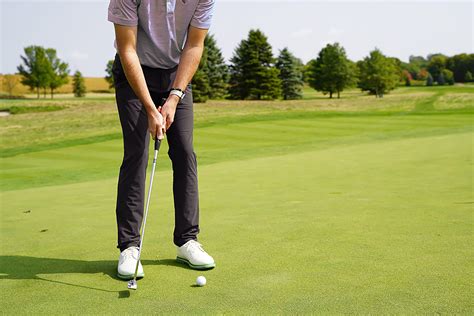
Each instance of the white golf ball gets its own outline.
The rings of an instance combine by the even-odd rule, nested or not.
[[[196,283],[197,285],[201,287],[205,285],[206,285],[206,278],[203,276],[199,276],[198,278],[197,276]]]

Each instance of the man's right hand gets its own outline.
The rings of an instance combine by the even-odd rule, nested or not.
[[[149,113],[148,114],[148,126],[149,132],[150,132],[153,139],[155,140],[156,136],[160,141],[164,138],[165,129],[165,125],[163,117],[159,111],[156,108]]]
[[[164,137],[165,127],[163,117],[156,108],[148,89],[144,75],[136,49],[137,35],[137,26],[123,26],[118,24],[114,24],[115,28],[117,46],[118,52],[127,80],[135,93],[141,102],[145,106],[148,116],[148,129],[153,139],[163,139]]]

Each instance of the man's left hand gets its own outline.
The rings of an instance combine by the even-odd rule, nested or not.
[[[162,106],[158,108],[163,117],[165,124],[166,131],[169,129],[174,120],[176,109],[179,101],[179,97],[175,95],[170,95]]]

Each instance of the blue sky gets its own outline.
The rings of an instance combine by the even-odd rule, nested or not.
[[[251,28],[260,28],[267,36],[276,56],[283,47],[288,47],[294,54],[305,62],[315,57],[324,44],[337,41],[341,43],[352,60],[359,60],[368,54],[374,47],[378,47],[386,54],[407,61],[410,55],[425,55],[438,52],[451,55],[463,52],[473,53],[473,5],[470,1],[324,1],[216,0],[216,8],[210,33],[214,34],[226,60],[230,59],[237,44],[246,36]],[[30,0],[0,0],[0,73],[11,73],[16,71],[24,47],[33,44],[57,49],[59,56],[69,64],[72,71],[79,70],[86,76],[104,76],[107,60],[112,59],[115,52],[113,45],[114,36],[112,24],[107,21],[108,1]]]

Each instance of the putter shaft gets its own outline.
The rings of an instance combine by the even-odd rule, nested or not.
[[[146,221],[149,208],[150,201],[154,175],[156,166],[156,163],[161,142],[157,137],[155,140],[154,155],[151,174],[150,179],[150,183],[148,191],[145,212],[142,222],[140,237],[140,241],[137,261],[133,280],[128,283],[128,288],[137,289],[137,285],[136,281],[141,254],[144,237],[145,233]]]

